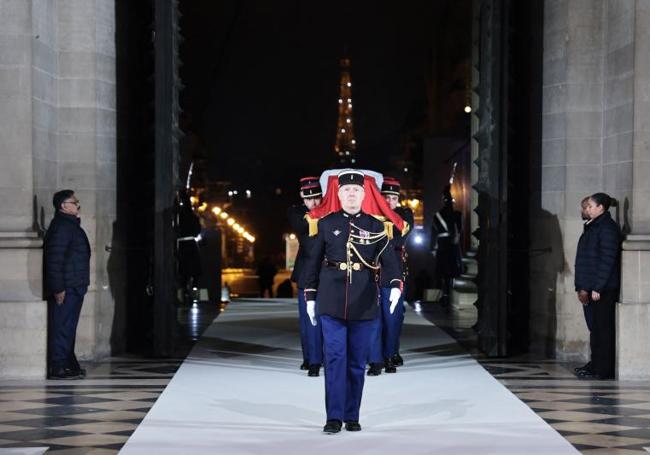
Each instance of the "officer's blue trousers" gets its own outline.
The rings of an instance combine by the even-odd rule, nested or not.
[[[400,332],[404,317],[403,299],[401,296],[397,306],[393,314],[390,314],[390,296],[391,288],[380,288],[380,310],[378,318],[374,320],[371,338],[371,347],[368,361],[371,363],[380,363],[398,353]]]
[[[327,420],[358,421],[365,376],[365,367],[368,356],[371,332],[374,324],[374,320],[345,320],[325,315],[321,315],[321,319],[324,348],[326,401]]]
[[[59,305],[55,301],[54,297],[50,297],[48,302],[49,324],[48,333],[49,367],[52,369],[63,368],[70,368],[75,369],[79,367],[74,353],[77,326],[85,293],[85,288],[83,291],[75,289],[66,289],[65,298],[63,304]]]
[[[304,298],[304,290],[299,288],[298,291],[298,301],[300,332],[303,358],[309,365],[318,364],[322,364],[322,356],[323,346],[322,342],[321,325],[318,321],[316,327],[312,325],[306,310],[306,302]],[[319,320],[319,315],[316,319]]]

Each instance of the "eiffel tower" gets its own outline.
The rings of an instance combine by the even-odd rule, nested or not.
[[[334,148],[336,157],[335,162],[338,167],[354,167],[356,163],[355,150],[356,152],[356,140],[354,136],[354,131],[352,114],[353,110],[352,97],[352,85],[350,71],[351,63],[349,58],[343,57],[340,62],[341,79],[340,80],[340,95],[338,101],[339,105],[335,147]]]

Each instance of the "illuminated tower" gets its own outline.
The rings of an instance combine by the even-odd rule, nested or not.
[[[342,58],[340,65],[341,73],[338,117],[335,147],[336,160],[337,166],[346,167],[353,167],[356,162],[355,154],[356,146],[356,141],[354,135],[352,112],[352,87],[350,71],[350,60],[347,58]]]

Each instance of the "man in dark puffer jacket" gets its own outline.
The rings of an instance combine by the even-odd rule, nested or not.
[[[91,251],[87,236],[80,224],[80,205],[72,190],[63,190],[54,194],[53,202],[56,212],[45,237],[45,280],[47,288],[49,325],[48,338],[49,369],[48,379],[77,379],[85,376],[85,371],[81,369],[74,352],[76,332],[83,300],[88,288]]]
[[[593,323],[590,339],[592,355],[592,370],[579,373],[579,377],[594,379],[610,379],[614,377],[615,356],[615,304],[618,298],[620,286],[620,266],[621,230],[608,211],[613,200],[605,193],[596,193],[589,198],[587,209],[591,222],[586,226],[578,244],[575,267],[575,289],[579,296],[586,294],[593,309]]]

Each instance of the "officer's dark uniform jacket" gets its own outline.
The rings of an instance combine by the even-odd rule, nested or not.
[[[48,229],[45,239],[44,260],[45,258],[45,273],[47,289],[50,294],[58,293],[71,288],[78,289],[87,288],[89,284],[89,262],[91,251],[87,236],[81,225],[78,217],[57,211]]]
[[[432,251],[435,243],[437,243],[436,262],[437,273],[441,276],[446,277],[456,277],[460,275],[462,271],[462,266],[459,246],[454,242],[457,235],[461,232],[462,224],[462,214],[449,206],[445,206],[438,212],[434,216],[432,227],[431,244]]]
[[[401,267],[402,279],[404,279],[407,272],[407,267],[405,246],[406,240],[412,231],[414,224],[414,216],[411,208],[398,206],[394,211],[408,224],[408,231],[404,233],[400,232],[396,229],[394,231],[394,235],[390,245],[395,249],[397,255],[400,260],[399,262]],[[384,279],[382,279],[382,286],[386,283]]]
[[[584,290],[601,292],[609,290],[615,290],[620,288],[620,266],[621,234],[619,226],[612,218],[609,212],[605,212],[600,216],[584,226],[584,231],[579,240],[575,263],[575,287],[576,291]]]
[[[313,238],[309,236],[309,228],[305,216],[309,210],[304,204],[289,207],[288,212],[288,216],[291,228],[297,236],[299,241],[299,246],[294,265],[293,271],[291,275],[291,280],[294,281],[299,289],[304,289],[304,269],[309,250],[309,246],[313,243]]]
[[[372,268],[380,265],[382,274],[392,287],[401,287],[401,276],[398,258],[394,249],[390,247],[386,229],[383,222],[363,212],[353,215],[347,214],[343,210],[329,214],[318,221],[318,231],[311,246],[304,273],[306,301],[315,300],[318,292],[318,313],[342,319],[357,320],[369,320],[377,317],[379,300],[379,282],[378,271]],[[350,257],[348,261],[348,242],[351,238]]]

